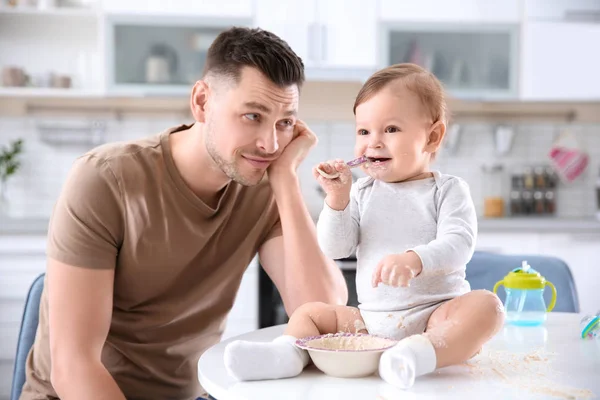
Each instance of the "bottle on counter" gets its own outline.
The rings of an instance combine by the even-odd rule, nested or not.
[[[513,189],[510,194],[510,205],[511,215],[513,216],[517,216],[522,214],[523,212],[523,204],[522,200],[521,191],[517,189]]]
[[[550,190],[547,190],[545,194],[545,203],[546,213],[553,215],[556,213],[556,204],[555,195],[554,191]]]
[[[534,214],[539,215],[540,215],[544,214],[546,209],[545,204],[544,194],[541,190],[537,190],[533,193],[534,205]]]
[[[488,164],[482,166],[483,209],[485,218],[497,218],[505,216],[505,202],[504,197],[505,193],[504,188],[504,166],[501,164]]]
[[[511,179],[511,189],[514,190],[522,190],[524,187],[524,182],[522,170],[517,172],[513,173]]]
[[[539,166],[534,168],[534,187],[537,189],[546,189],[548,185],[546,181],[547,177],[545,172],[545,168],[543,166]]]
[[[547,166],[545,169],[546,180],[547,188],[552,189],[556,188],[557,184],[558,178],[555,171],[551,166]]]
[[[523,184],[524,189],[529,190],[533,190],[535,186],[535,182],[533,170],[531,167],[525,167],[523,170],[523,180],[524,186]]]
[[[534,205],[533,192],[529,190],[526,190],[522,192],[522,214],[529,215],[534,213]]]

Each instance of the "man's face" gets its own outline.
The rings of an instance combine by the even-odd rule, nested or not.
[[[284,149],[292,140],[298,107],[299,91],[296,85],[283,88],[277,86],[255,68],[245,67],[242,71],[239,83],[231,82],[220,82],[218,76],[210,82],[211,89],[205,108],[205,142],[208,153],[219,168],[231,179],[245,186],[257,185],[264,176],[269,165],[279,157]]]

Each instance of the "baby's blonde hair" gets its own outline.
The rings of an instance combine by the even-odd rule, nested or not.
[[[405,63],[393,65],[378,71],[371,76],[365,83],[359,92],[356,98],[353,109],[355,114],[358,106],[371,98],[391,83],[402,82],[406,88],[410,90],[418,96],[422,104],[431,116],[433,123],[440,121],[447,123],[446,118],[447,108],[444,91],[441,83],[432,73],[415,64]]]
[[[353,109],[354,114],[356,114],[356,108],[361,104],[367,101],[386,87],[393,83],[401,83],[408,89],[417,95],[428,114],[432,120],[432,124],[440,121],[447,125],[447,106],[443,87],[439,80],[432,73],[421,67],[415,64],[407,63],[403,63],[390,66],[376,72],[368,79],[360,90],[356,98]]]

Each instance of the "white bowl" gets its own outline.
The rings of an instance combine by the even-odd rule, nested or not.
[[[396,340],[365,334],[337,333],[299,339],[296,342],[296,346],[307,351],[317,368],[328,375],[341,378],[355,378],[369,376],[377,371],[380,358],[383,352],[397,344]]]

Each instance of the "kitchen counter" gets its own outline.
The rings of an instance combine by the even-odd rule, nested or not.
[[[600,234],[600,221],[596,220],[594,216],[583,218],[546,218],[542,217],[538,218],[529,217],[513,218],[508,217],[504,218],[480,218],[478,221],[478,230],[481,232],[492,232],[496,233],[505,232],[523,232],[546,233],[596,233]]]
[[[594,216],[583,218],[533,218],[529,217],[515,218],[506,217],[493,219],[489,218],[480,218],[478,227],[480,232],[524,232],[547,233],[596,233],[600,234],[600,221],[596,220]],[[38,218],[10,218],[0,217],[0,235],[46,234],[48,226],[49,219],[40,217]]]

